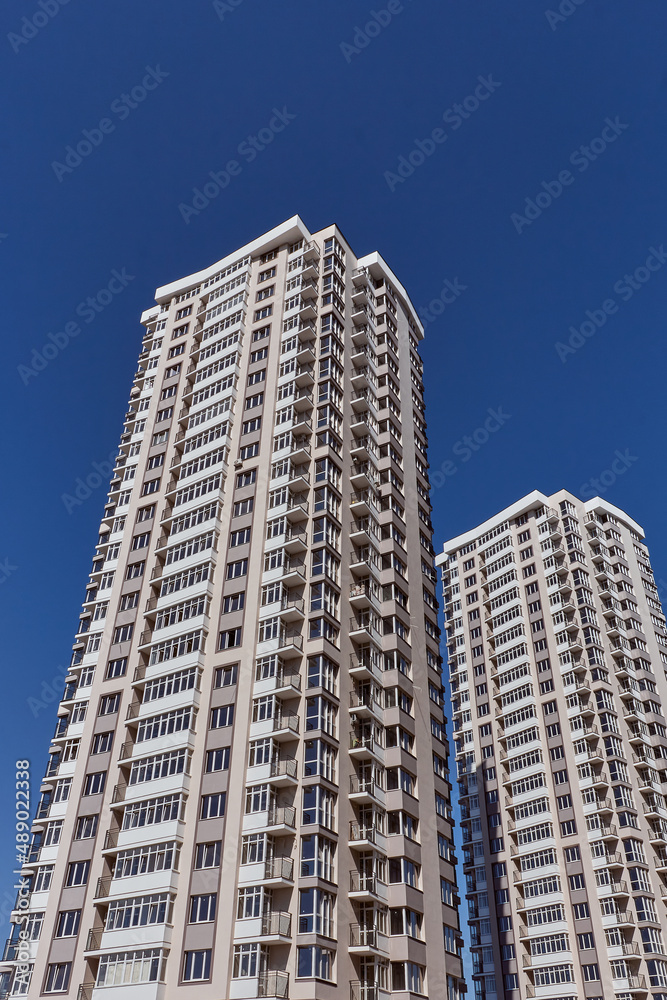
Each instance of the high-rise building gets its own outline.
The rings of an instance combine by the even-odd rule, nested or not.
[[[667,1000],[667,679],[667,633],[642,529],[625,513],[599,497],[583,502],[564,490],[550,496],[535,491],[472,530],[447,542],[436,561],[442,568],[463,842],[463,856],[475,995],[482,1000],[540,998],[547,1000]]]
[[[142,315],[145,333],[46,771],[3,965],[2,986],[9,996],[61,995],[80,1000],[222,1000],[258,997],[375,999],[419,995],[455,1000],[463,990],[430,512],[419,321],[403,287],[377,252],[358,259],[335,226],[312,235],[297,216],[203,271],[157,289],[156,304]]]

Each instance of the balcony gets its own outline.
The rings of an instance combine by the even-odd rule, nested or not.
[[[314,375],[314,366],[311,364],[298,365],[294,374],[294,381],[298,388],[312,388],[315,380]],[[313,306],[310,302],[303,306],[308,311],[314,313]]]
[[[372,778],[366,778],[355,775],[350,775],[350,801],[354,801],[358,804],[371,804],[384,803],[384,790],[380,784]]]
[[[294,832],[296,821],[296,809],[292,806],[275,806],[268,809],[266,830],[272,832]]]
[[[379,589],[377,586],[373,587],[369,581],[365,580],[364,582],[352,584],[350,587],[350,603],[354,608],[365,609],[372,607],[379,611],[380,610],[379,597]]]
[[[260,936],[265,939],[269,939],[273,942],[278,943],[283,941],[288,942],[291,940],[291,914],[287,911],[269,911],[263,915],[262,919]]]
[[[360,981],[350,981],[350,1000],[382,1000],[382,997],[388,997],[389,995],[386,991],[382,991],[382,996],[378,984],[370,983],[364,983]]]
[[[381,676],[379,664],[372,658],[370,647],[365,649],[361,649],[355,654],[350,654],[350,675],[360,680],[364,680],[373,678],[378,680]]]
[[[292,465],[289,471],[288,487],[291,492],[300,494],[309,489],[310,485],[310,479],[309,464],[306,463],[298,465]]]
[[[299,389],[294,393],[292,405],[294,410],[298,413],[305,412],[312,410],[314,403],[314,397],[312,391],[304,388],[303,389]]]
[[[293,435],[292,440],[289,446],[289,457],[296,465],[301,465],[307,462],[311,456],[311,452],[310,435],[304,434]],[[309,420],[303,420],[300,425],[300,428],[312,428]]]
[[[375,495],[371,490],[353,491],[350,496],[350,508],[355,518],[366,516],[376,512],[377,508],[377,503]]]
[[[268,998],[268,1000],[285,1000],[289,995],[289,974],[285,972],[276,971],[262,973],[259,975],[257,997],[260,998]]]
[[[649,823],[649,839],[652,843],[667,846],[667,823],[659,822]]]
[[[295,668],[291,668],[280,660],[275,674],[267,676],[263,674],[261,666],[257,668],[255,679],[262,692],[271,692],[288,697],[301,691],[302,680],[300,672]]]
[[[350,897],[359,902],[368,901],[375,901],[379,899],[386,901],[387,895],[387,885],[374,874],[366,874],[356,869],[350,870]]]
[[[261,881],[265,882],[284,883],[292,883],[294,879],[294,863],[292,858],[285,856],[277,856],[267,859],[264,863],[264,874]]]
[[[374,519],[370,517],[355,518],[350,535],[350,541],[356,546],[361,547],[365,547],[375,540],[378,541],[378,532],[377,525]]]
[[[289,740],[297,737],[299,733],[299,717],[296,712],[280,711],[275,714],[270,720],[270,731],[277,740],[285,739]]]
[[[305,563],[303,559],[291,558],[287,556],[280,567],[275,568],[280,571],[280,578],[284,586],[289,589],[300,585],[305,585],[306,580],[305,573]]]
[[[387,936],[375,928],[355,923],[350,925],[350,933],[349,950],[351,954],[362,955],[372,955],[381,952],[388,953],[388,943]]]
[[[352,386],[355,391],[377,385],[377,378],[374,363],[372,367],[370,364],[357,364],[351,375],[351,380]]]
[[[320,250],[315,241],[310,241],[303,246],[302,255],[305,262],[317,261],[320,257]]]
[[[285,533],[283,547],[288,553],[293,554],[297,553],[300,554],[306,552],[308,545],[308,538],[306,529],[298,526],[294,527],[290,526]]]
[[[307,520],[309,512],[309,507],[307,499],[307,494],[299,494],[290,498],[287,504],[287,508],[285,514],[287,520],[291,523],[297,523],[304,520]]]
[[[349,625],[349,634],[353,641],[366,643],[372,640],[377,642],[381,641],[379,629],[379,618],[368,611],[366,611],[350,618]]]
[[[271,762],[269,776],[270,783],[273,785],[291,785],[298,782],[298,767],[296,758],[290,757],[279,758]]]
[[[293,628],[281,630],[278,639],[278,645],[277,652],[282,659],[294,658],[301,656],[303,649],[303,636],[299,629]]]
[[[383,720],[383,711],[382,706],[378,700],[374,698],[371,691],[354,691],[350,693],[350,712],[361,719],[374,719],[380,722]]]
[[[376,848],[386,853],[386,837],[373,826],[367,823],[360,823],[356,821],[351,821],[349,828],[348,846],[355,850],[367,851]]]

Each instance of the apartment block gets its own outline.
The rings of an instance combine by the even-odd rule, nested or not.
[[[540,998],[550,1000],[667,1000],[667,719],[667,631],[642,529],[630,516],[599,497],[583,503],[565,490],[550,496],[535,491],[472,530],[447,542],[437,560],[442,572],[463,844],[463,859],[475,996],[481,1000]]]
[[[297,216],[207,268],[156,290],[156,303],[140,318],[145,330],[53,737],[0,974],[0,995],[98,1000],[243,1000],[251,998],[402,1000],[416,996],[458,1000],[463,988],[430,506],[419,321],[403,287],[377,252],[358,259],[336,226],[311,234]]]

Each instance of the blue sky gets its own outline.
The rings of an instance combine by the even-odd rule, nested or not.
[[[141,338],[140,311],[150,305],[155,287],[211,263],[297,212],[312,230],[336,221],[358,253],[381,251],[427,320],[424,346],[436,543],[467,529],[534,488],[602,495],[625,509],[646,528],[657,578],[667,580],[667,550],[664,535],[664,330],[667,299],[667,64],[663,50],[667,11],[658,0],[632,5],[616,0],[497,0],[309,3],[252,0],[86,4],[79,0],[5,0],[0,35],[0,82],[6,94],[0,218],[0,252],[5,288],[1,306],[6,358],[1,377],[5,427],[0,596],[8,693],[0,708],[0,794],[14,802],[14,759],[30,758],[36,795],[54,722],[53,690],[58,693],[89,568],[105,493],[102,485],[75,507],[62,501],[115,450]],[[0,911],[14,856],[10,822],[0,832]],[[214,198],[193,200],[214,173],[224,187]]]

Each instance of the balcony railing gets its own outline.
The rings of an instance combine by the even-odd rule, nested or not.
[[[349,840],[352,842],[366,841],[373,844],[377,842],[378,832],[372,825],[351,820],[349,828]]]
[[[364,947],[378,949],[378,929],[354,923],[350,925],[350,947]]]
[[[367,983],[363,983],[359,981],[350,981],[350,1000],[379,1000],[379,987],[375,984]]]
[[[378,793],[382,791],[382,787],[374,778],[363,778],[356,775],[350,775],[350,794],[354,794],[365,793],[377,799]]]
[[[274,732],[287,729],[297,734],[299,733],[299,717],[297,713],[284,711],[278,713],[272,717],[272,728]]]
[[[296,810],[294,806],[285,806],[277,807],[269,808],[267,820],[267,825],[271,827],[284,825],[294,829],[296,818]]]
[[[285,1000],[289,995],[289,974],[285,972],[275,971],[260,973],[259,979],[257,996],[260,998],[278,998],[278,1000]]]
[[[262,936],[274,936],[291,937],[291,914],[287,911],[271,911],[263,915],[261,932]]]
[[[297,758],[280,758],[271,762],[271,769],[270,771],[271,777],[276,777],[285,776],[296,779],[298,774]]]
[[[264,874],[264,879],[274,879],[281,878],[289,881],[293,881],[294,869],[294,863],[292,858],[285,856],[276,856],[266,860]]]
[[[378,895],[378,890],[380,885],[384,885],[375,874],[366,874],[355,869],[350,872],[350,892],[362,892],[374,895]]]

